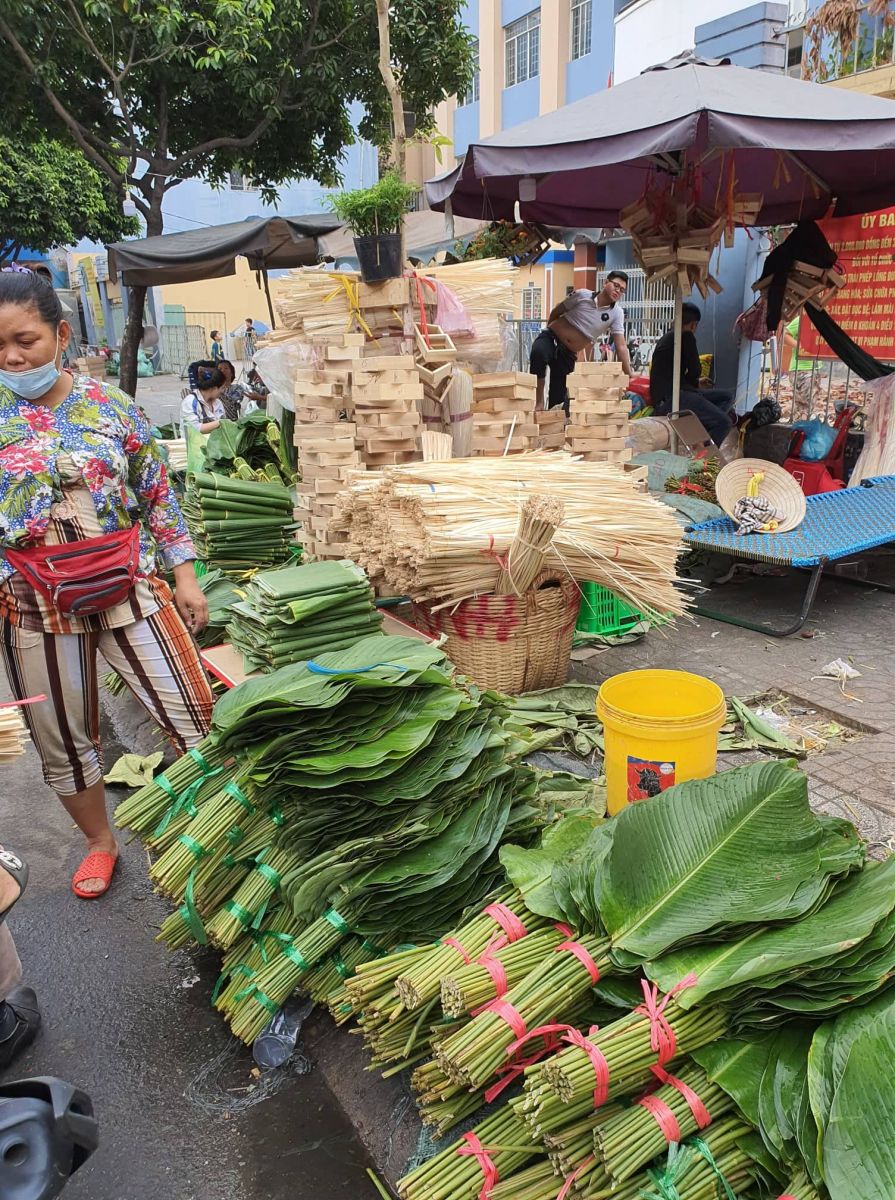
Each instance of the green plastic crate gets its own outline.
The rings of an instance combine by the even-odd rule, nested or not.
[[[626,603],[602,585],[590,581],[580,582],[582,594],[581,604],[576,629],[581,632],[608,635],[623,634],[645,619],[643,614]]]

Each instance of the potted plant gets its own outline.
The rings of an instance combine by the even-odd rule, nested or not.
[[[401,223],[410,203],[417,190],[415,186],[404,182],[393,172],[385,174],[373,187],[342,192],[330,197],[331,210],[351,228],[363,281],[370,283],[400,277],[403,267],[401,259]]]

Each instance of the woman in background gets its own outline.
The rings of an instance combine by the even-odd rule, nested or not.
[[[226,414],[221,396],[226,387],[225,375],[219,366],[211,366],[206,363],[198,363],[195,370],[196,384],[193,390],[183,399],[181,409],[181,423],[190,425],[203,434],[209,433],[216,429]]]

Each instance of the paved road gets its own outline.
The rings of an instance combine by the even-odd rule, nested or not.
[[[0,837],[27,856],[31,869],[30,887],[9,920],[29,979],[38,991],[47,1026],[31,1050],[6,1078],[52,1073],[83,1087],[92,1095],[102,1127],[101,1149],[65,1191],[66,1200],[323,1200],[342,1195],[371,1200],[375,1193],[365,1174],[365,1156],[348,1123],[316,1073],[286,1077],[281,1091],[239,1115],[225,1111],[253,1085],[250,1055],[233,1041],[207,1003],[218,965],[214,955],[198,961],[186,952],[171,953],[152,939],[167,908],[147,883],[145,851],[136,843],[126,847],[114,890],[102,902],[79,902],[69,892],[69,880],[79,858],[79,839],[60,805],[42,783],[33,748],[26,756],[2,770],[4,786],[0,809]],[[113,763],[121,747],[107,740],[108,761]]]

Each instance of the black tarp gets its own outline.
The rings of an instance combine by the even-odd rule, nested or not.
[[[317,238],[334,231],[342,224],[335,215],[313,214],[306,216],[259,218],[152,237],[115,243],[107,247],[110,279],[115,280],[119,275],[126,286],[154,286],[222,277],[235,274],[235,257],[244,256],[253,270],[266,271],[314,264],[318,259]]]

